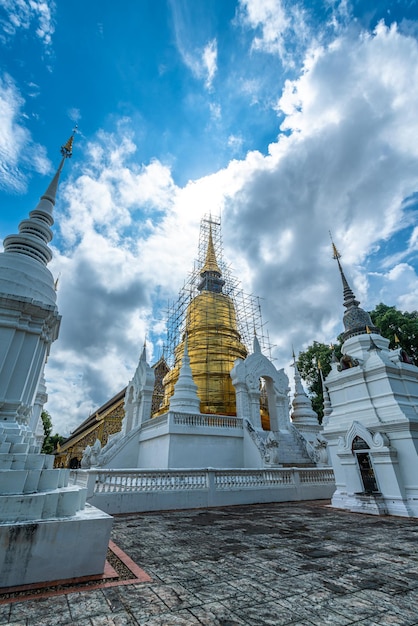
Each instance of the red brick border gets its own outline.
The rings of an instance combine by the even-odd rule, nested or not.
[[[38,583],[4,588],[0,588],[0,605],[11,603],[44,598],[78,592],[88,591],[98,589],[140,583],[151,582],[152,578],[141,568],[122,550],[110,539],[108,547],[111,551],[132,573],[132,579],[120,580],[118,574],[112,566],[106,560],[103,574]],[[15,593],[19,594],[11,597],[3,597],[9,594]],[[55,587],[64,586],[66,588],[58,589]],[[97,584],[93,583],[97,580]]]

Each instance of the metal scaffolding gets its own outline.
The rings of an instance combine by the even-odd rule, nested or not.
[[[234,304],[237,320],[237,326],[241,339],[250,354],[253,350],[253,343],[254,333],[256,334],[262,350],[265,355],[272,360],[270,339],[262,319],[261,305],[260,298],[253,295],[244,293],[239,280],[234,276],[230,265],[224,261],[221,225],[220,217],[214,218],[210,215],[206,215],[201,219],[198,247],[198,257],[195,261],[193,269],[180,291],[177,300],[168,304],[167,315],[167,337],[164,347],[164,356],[170,368],[174,365],[175,349],[182,339],[186,324],[186,312],[191,301],[199,294],[198,286],[201,279],[200,274],[201,269],[204,265],[208,246],[209,234],[211,229],[216,258],[225,284],[222,291],[225,295],[229,296]]]

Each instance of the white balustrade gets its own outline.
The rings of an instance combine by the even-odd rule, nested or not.
[[[314,468],[310,469],[292,468],[274,468],[270,469],[250,470],[212,469],[178,470],[90,470],[83,472],[77,472],[77,481],[86,485],[86,474],[96,474],[94,493],[163,492],[202,490],[208,490],[211,483],[215,490],[226,490],[260,488],[272,488],[293,486],[297,483],[315,485],[330,484],[334,483],[334,475],[331,468]]]
[[[176,491],[203,489],[207,489],[207,477],[205,471],[198,471],[194,470],[188,471],[163,470],[159,471],[151,470],[106,470],[102,471],[98,471],[95,489],[95,493],[139,492]]]
[[[238,429],[242,429],[242,419],[234,416],[226,416],[210,414],[199,414],[177,413],[172,413],[173,419],[173,423],[186,426],[199,427],[233,428]]]
[[[272,469],[270,470],[224,470],[215,472],[215,483],[216,489],[246,488],[261,487],[266,487],[294,485],[294,477],[293,470],[285,469]]]
[[[310,469],[301,469],[299,472],[300,482],[304,484],[315,484],[334,483],[335,479],[333,470],[330,468],[314,468]]]
[[[335,487],[333,472],[331,468],[306,469],[298,468],[234,469],[178,469],[168,470],[138,469],[126,470],[93,468],[85,471],[88,475],[87,488],[87,502],[111,514],[199,508],[269,502],[280,502],[302,500],[328,499],[332,496]],[[85,483],[85,477],[78,473],[78,478]]]
[[[168,413],[166,413],[162,415],[154,418],[149,419],[141,423],[141,430],[146,430],[152,428],[159,428],[167,424],[168,420]]]

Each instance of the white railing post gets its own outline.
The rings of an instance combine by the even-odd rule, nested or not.
[[[295,487],[297,496],[299,496],[301,489],[301,479],[300,475],[299,470],[298,468],[292,468],[292,475],[293,483]]]
[[[87,499],[92,497],[94,494],[97,475],[97,471],[89,471],[87,478],[87,485],[86,483],[87,491]]]
[[[216,503],[216,488],[215,471],[213,468],[207,468],[206,473],[207,497],[207,502],[208,506],[214,506]]]

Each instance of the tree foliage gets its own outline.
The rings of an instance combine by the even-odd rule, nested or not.
[[[389,348],[402,347],[412,359],[415,365],[418,365],[418,311],[406,312],[399,311],[396,307],[386,305],[380,302],[370,314],[374,325],[378,327],[382,335],[390,340]],[[395,342],[395,334],[398,339],[400,343]]]
[[[41,418],[43,423],[44,433],[45,436],[41,452],[45,454],[52,454],[57,445],[63,443],[66,439],[57,433],[51,436],[52,429],[53,427],[51,417],[47,411],[43,410],[41,414]]]
[[[341,348],[340,344],[333,346],[326,345],[326,344],[314,341],[313,344],[308,347],[306,351],[300,353],[296,364],[301,375],[308,387],[311,398],[313,409],[317,412],[319,421],[321,424],[323,416],[323,404],[322,385],[320,377],[319,367],[320,365],[324,379],[331,370],[331,363],[333,352],[339,359],[341,355]]]
[[[418,311],[406,312],[399,311],[396,307],[379,303],[370,314],[373,324],[380,329],[381,335],[390,340],[389,348],[401,347],[411,357],[415,365],[418,365]],[[332,347],[322,343],[314,341],[306,350],[300,353],[297,362],[298,369],[308,388],[311,397],[313,409],[317,412],[321,423],[323,415],[323,399],[322,388],[318,366],[319,360],[324,378],[329,374],[333,350],[339,360],[341,356],[341,335],[337,344]],[[399,344],[395,339],[396,335]]]

